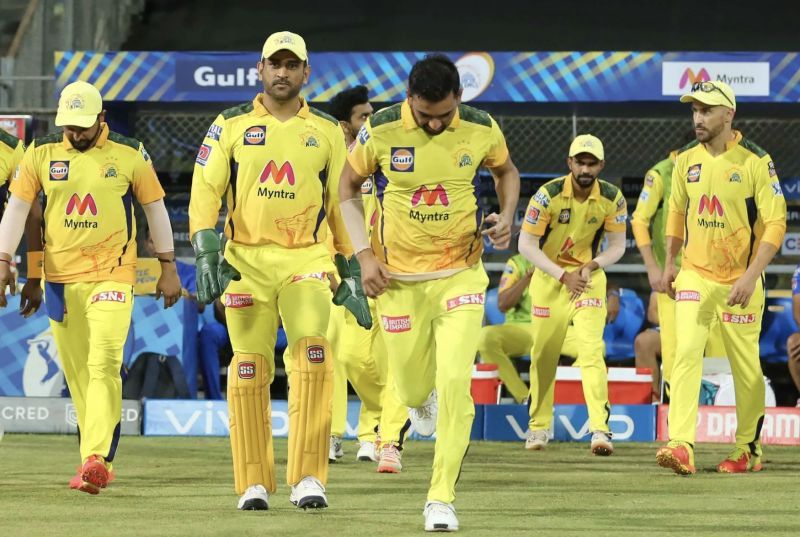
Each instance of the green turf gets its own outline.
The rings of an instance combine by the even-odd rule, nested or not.
[[[95,498],[66,488],[78,462],[75,436],[8,435],[0,442],[0,533],[3,537],[110,535],[117,537],[151,535],[175,536],[246,535],[343,537],[353,535],[421,535],[423,505],[430,473],[432,442],[410,442],[404,454],[404,472],[399,475],[376,474],[373,464],[353,462],[356,445],[347,441],[345,460],[332,466],[329,484],[330,509],[315,514],[298,511],[288,501],[289,489],[284,483],[286,441],[278,439],[276,449],[280,485],[268,512],[237,512],[227,438],[123,438],[118,454],[117,481]],[[726,446],[701,445],[698,454],[698,476],[682,478],[654,465],[655,444],[618,444],[615,456],[600,459],[591,455],[586,444],[552,444],[543,452],[526,452],[520,443],[473,442],[464,465],[456,503],[463,535],[580,535],[592,537],[610,535],[800,535],[800,449],[768,446],[764,473],[732,476],[713,474],[713,467],[727,452]]]

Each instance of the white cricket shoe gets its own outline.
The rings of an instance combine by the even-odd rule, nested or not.
[[[325,489],[319,480],[310,476],[303,478],[300,482],[292,487],[290,498],[290,502],[299,508],[306,509],[319,509],[326,508],[328,505],[325,493]]]
[[[330,436],[329,458],[329,462],[334,463],[344,455],[343,450],[343,441],[341,437],[337,436]]]
[[[360,443],[360,447],[356,455],[356,460],[365,462],[369,461],[376,462],[378,461],[376,446],[374,442],[364,441]]]
[[[593,454],[600,456],[608,456],[612,454],[614,450],[611,440],[611,434],[603,431],[596,431],[592,433],[591,446],[591,450]]]
[[[259,484],[249,487],[240,498],[237,507],[240,510],[268,510],[268,501],[269,497],[265,487]]]
[[[545,430],[529,430],[527,433],[525,445],[525,449],[530,450],[543,450],[549,441],[548,432]]]
[[[432,532],[448,532],[459,530],[455,509],[452,504],[435,501],[430,501],[426,503],[423,513],[425,520],[425,531]]]
[[[419,435],[426,437],[433,435],[436,429],[436,423],[438,411],[437,392],[433,390],[423,405],[417,408],[409,408],[408,414],[414,428]]]

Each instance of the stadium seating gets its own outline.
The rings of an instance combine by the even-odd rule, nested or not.
[[[765,310],[762,321],[762,329],[759,344],[760,357],[762,362],[771,363],[787,363],[786,339],[794,332],[798,331],[798,327],[793,318],[792,303],[792,297],[767,297]]]
[[[606,346],[606,361],[616,361],[634,358],[634,339],[639,332],[645,320],[645,308],[642,299],[633,291],[629,289],[620,289],[620,310],[614,322],[606,325],[603,336]]]

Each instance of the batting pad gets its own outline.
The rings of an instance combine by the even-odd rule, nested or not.
[[[294,363],[289,378],[289,431],[287,480],[290,485],[296,485],[303,477],[312,476],[318,479],[324,486],[327,482],[328,470],[329,441],[331,424],[334,366],[331,348],[326,338],[317,336],[298,339],[292,349]]]
[[[228,397],[230,434],[236,494],[242,495],[249,486],[261,484],[271,493],[275,493],[276,487],[274,471],[269,384],[272,377],[272,363],[260,354],[234,353],[228,372],[227,399]]]

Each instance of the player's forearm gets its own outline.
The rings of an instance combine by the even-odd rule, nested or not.
[[[31,204],[12,194],[11,195],[0,225],[0,259],[11,260],[18,247],[22,237],[25,227],[27,216],[30,210]]]
[[[142,206],[144,210],[154,247],[156,252],[159,256],[166,255],[171,259],[173,257],[174,249],[172,229],[168,214],[163,199],[150,203]]]
[[[773,244],[765,242],[761,242],[755,256],[745,272],[745,276],[755,279],[761,276],[763,272],[775,256],[778,250]]]
[[[643,246],[648,246],[653,242],[649,230],[649,225],[642,222],[635,217],[631,221],[631,227],[637,247],[641,249]]]
[[[338,191],[339,199],[339,209],[352,246],[353,256],[363,251],[370,249],[370,246],[365,224],[365,214],[360,192],[361,185],[365,178],[359,175],[347,161],[344,166],[340,179]]]
[[[652,247],[649,243],[648,245],[638,245],[638,248],[643,259],[645,266],[648,271],[658,268],[658,264],[652,251]]]
[[[541,237],[532,235],[524,231],[520,233],[519,242],[519,250],[521,254],[537,268],[548,274],[555,279],[560,281],[566,271],[561,267],[547,257],[547,256],[540,248],[539,244]]]
[[[515,307],[519,302],[524,294],[525,290],[530,286],[530,277],[524,276],[506,289],[498,292],[498,308],[501,312],[505,312]]]
[[[679,254],[683,245],[683,239],[678,237],[672,236],[666,236],[666,250],[667,248],[665,266],[674,266],[676,262],[678,254]]]
[[[495,186],[501,211],[500,216],[511,225],[519,201],[520,179],[518,170],[509,160],[495,176]]]

